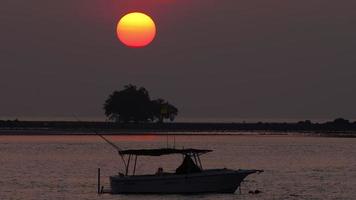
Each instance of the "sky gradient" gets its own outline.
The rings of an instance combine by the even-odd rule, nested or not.
[[[199,119],[204,120],[215,119],[219,120],[236,119],[256,120],[265,119],[330,119],[341,117],[356,119],[356,0],[329,1],[321,0],[267,0],[120,0],[63,0],[59,1],[37,0],[28,1],[2,0],[0,4],[0,25],[1,29],[0,46],[0,89],[1,93],[0,106],[0,119],[14,118],[25,119],[71,119],[74,114],[84,119],[104,119],[103,104],[108,95],[114,90],[122,89],[123,85],[130,83],[145,87],[150,91],[152,98],[162,97],[177,106],[180,111],[179,120]],[[116,25],[121,16],[131,11],[140,11],[149,14],[155,21],[157,28],[157,37],[149,47],[142,49],[130,49],[119,43],[116,37]]]

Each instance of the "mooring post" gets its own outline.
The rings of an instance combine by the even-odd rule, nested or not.
[[[100,184],[101,186],[100,179],[100,168],[98,168],[98,177],[96,178],[98,178],[97,182],[98,180],[97,185],[98,183],[97,187],[97,190],[98,194],[101,194],[101,188]]]

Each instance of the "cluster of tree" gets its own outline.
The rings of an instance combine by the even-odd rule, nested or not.
[[[119,91],[115,91],[109,96],[104,105],[105,115],[111,120],[118,122],[128,123],[129,122],[162,122],[166,119],[173,121],[178,113],[178,109],[172,105],[168,102],[162,99],[151,100],[148,91],[143,87],[138,88],[137,86],[131,85],[126,85],[123,90]]]
[[[308,130],[312,129],[317,130],[339,131],[355,130],[356,128],[356,121],[354,122],[350,122],[349,120],[342,118],[336,118],[335,120],[326,122],[324,123],[314,123],[309,120],[301,121],[296,124],[299,129],[303,129]]]

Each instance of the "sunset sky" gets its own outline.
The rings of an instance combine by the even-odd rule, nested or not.
[[[323,0],[163,0],[62,0],[58,1],[40,0],[23,1],[11,0],[1,0],[0,5],[0,119],[14,118],[25,119],[71,119],[74,114],[83,119],[104,119],[103,104],[108,95],[114,90],[118,90],[128,83],[146,87],[150,91],[152,98],[162,97],[178,107],[180,111],[179,120],[222,120],[243,119],[247,120],[330,119],[341,117],[356,119],[356,0],[329,1]],[[120,17],[132,11],[145,12],[153,18],[157,27],[157,35],[152,44],[142,49],[129,49],[119,42],[116,35],[116,26]]]

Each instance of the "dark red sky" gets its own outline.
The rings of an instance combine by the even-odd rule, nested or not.
[[[0,56],[0,89],[1,93],[0,106],[0,119],[15,117],[22,119],[49,118],[70,118],[74,114],[84,118],[103,119],[102,105],[108,94],[128,83],[144,86],[151,92],[153,98],[162,97],[177,105],[180,109],[180,119],[225,119],[234,118],[255,120],[262,119],[328,119],[337,117],[356,118],[355,104],[356,100],[356,2],[351,0],[332,1],[318,0],[301,0],[297,1],[279,0],[262,1],[258,0],[70,0],[53,1],[43,0],[20,1],[3,0],[0,3]],[[130,11],[141,11],[150,14],[157,22],[158,34],[152,45],[144,49],[128,49],[117,41],[115,33],[116,24],[120,17]]]

